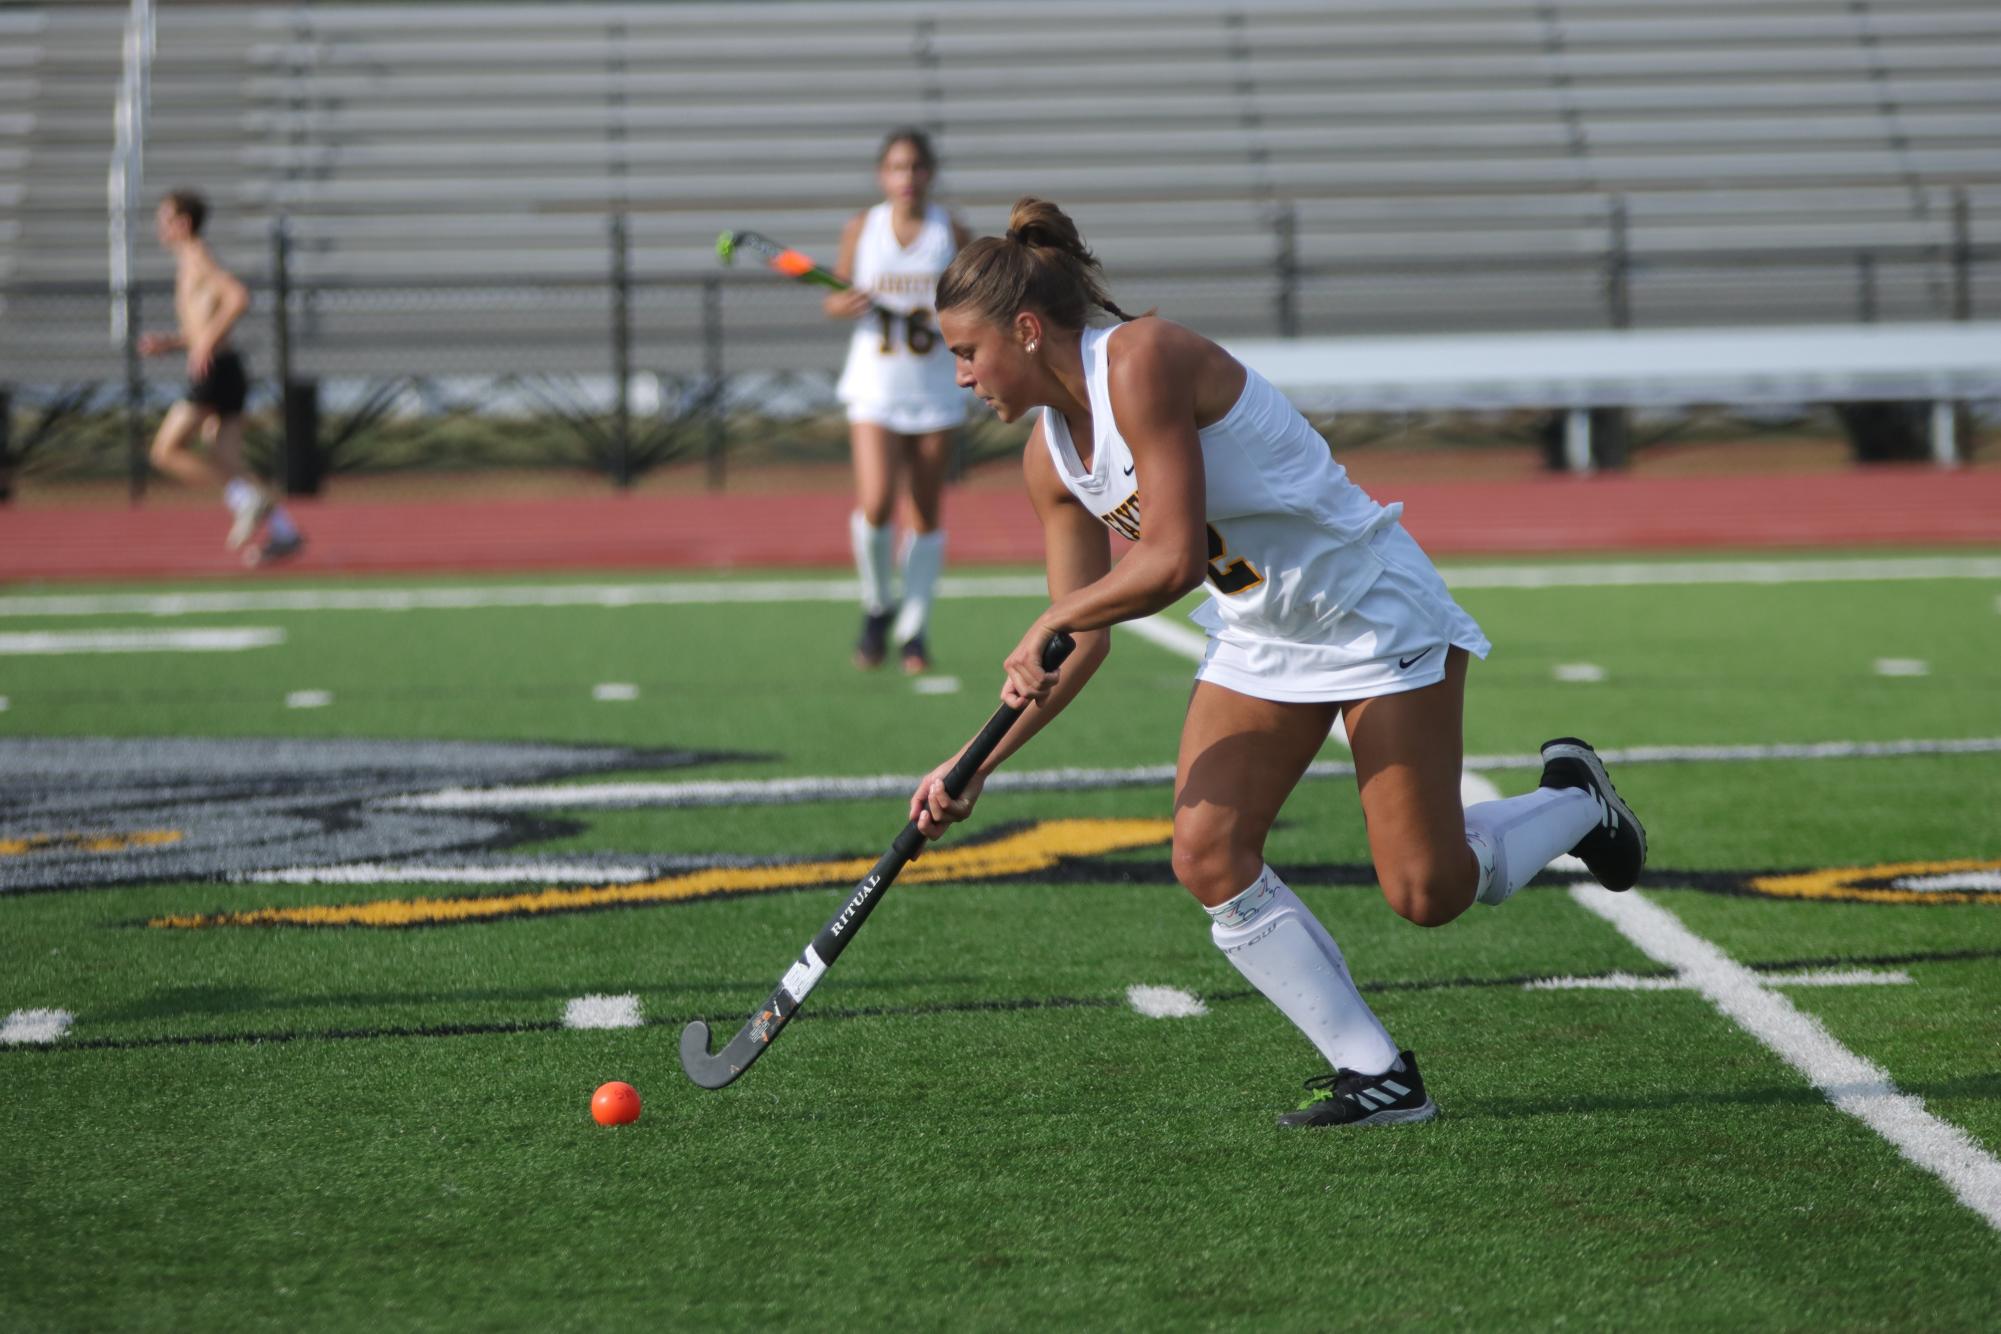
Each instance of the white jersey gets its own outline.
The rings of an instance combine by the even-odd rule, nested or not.
[[[1322,438],[1275,387],[1248,367],[1240,398],[1222,418],[1197,433],[1203,458],[1211,597],[1192,617],[1210,632],[1209,655],[1198,675],[1258,697],[1287,700],[1356,698],[1430,683],[1443,673],[1443,651],[1386,674],[1383,663],[1408,655],[1413,645],[1459,644],[1484,656],[1488,647],[1476,624],[1451,602],[1430,563],[1398,525],[1402,504],[1380,505],[1349,478]],[[1119,432],[1110,401],[1107,362],[1114,326],[1084,331],[1081,351],[1094,428],[1091,466],[1086,470],[1061,413],[1043,410],[1043,433],[1059,477],[1077,500],[1119,534],[1136,541],[1141,533],[1141,483],[1130,448]],[[1367,613],[1399,622],[1394,626],[1352,615],[1382,581],[1398,592],[1393,609],[1381,595]]]
[[[907,248],[896,239],[891,206],[885,202],[868,211],[856,243],[851,278],[856,287],[869,293],[876,306],[858,319],[837,391],[852,420],[877,422],[904,433],[920,433],[954,427],[964,419],[967,399],[956,385],[953,361],[938,333],[934,307],[936,284],[957,250],[950,214],[937,205],[929,205],[920,232]]]

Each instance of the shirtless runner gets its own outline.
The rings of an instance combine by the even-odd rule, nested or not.
[[[177,332],[142,334],[137,347],[143,357],[185,350],[189,382],[188,393],[168,410],[150,448],[152,465],[188,485],[219,487],[233,516],[227,539],[229,549],[244,551],[246,564],[257,565],[292,557],[303,547],[303,539],[284,506],[244,469],[242,458],[242,415],[248,384],[243,360],[227,341],[232,328],[249,306],[245,285],[223,268],[200,234],[208,209],[201,195],[178,189],[161,200],[156,217],[158,240],[176,260],[175,305]],[[206,457],[190,448],[198,429],[212,450]],[[262,545],[251,545],[260,528],[267,529]]]

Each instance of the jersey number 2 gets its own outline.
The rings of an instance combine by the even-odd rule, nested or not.
[[[928,321],[929,311],[919,307],[902,318],[905,330],[905,341],[910,353],[919,356],[925,356],[937,345],[939,334]],[[879,353],[890,356],[894,351],[894,327],[899,317],[886,309],[877,307],[881,338]]]
[[[1222,594],[1235,594],[1263,583],[1263,576],[1249,561],[1241,557],[1232,558],[1223,535],[1212,525],[1207,525],[1208,553],[1208,580]]]

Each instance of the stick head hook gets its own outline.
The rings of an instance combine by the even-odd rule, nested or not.
[[[716,245],[716,250],[720,261],[725,265],[730,265],[733,261],[734,254],[736,249],[736,238],[734,232],[724,231],[719,235]]]

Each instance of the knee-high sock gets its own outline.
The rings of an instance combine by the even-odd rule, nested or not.
[[[893,642],[900,645],[920,636],[925,631],[937,581],[942,567],[945,534],[939,530],[930,533],[909,535],[904,545],[902,568],[902,604],[892,632]]]
[[[1465,810],[1467,837],[1481,868],[1477,901],[1495,906],[1503,902],[1556,857],[1569,852],[1601,820],[1598,805],[1585,790],[1570,788],[1540,788],[1521,796],[1476,804]]]
[[[861,511],[852,511],[850,523],[851,541],[861,592],[864,612],[877,616],[888,611],[893,602],[891,590],[893,530],[887,525],[879,527],[869,524]]]
[[[1334,939],[1289,888],[1266,866],[1257,881],[1229,902],[1211,909],[1213,940],[1237,970],[1284,1013],[1334,1068],[1376,1074],[1390,1069],[1398,1059],[1397,1047],[1356,988]]]

